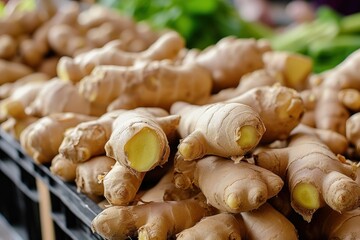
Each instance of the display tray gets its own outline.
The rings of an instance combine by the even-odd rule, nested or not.
[[[91,221],[102,210],[99,206],[82,193],[78,193],[75,184],[71,183],[66,183],[51,173],[48,166],[36,164],[23,150],[18,142],[11,136],[2,130],[0,130],[0,175],[1,187],[5,190],[6,196],[1,198],[0,214],[2,214],[12,227],[20,234],[23,239],[36,240],[42,239],[39,206],[40,201],[36,181],[41,180],[47,187],[50,193],[51,209],[51,218],[53,222],[53,226],[55,239],[64,240],[71,239],[75,240],[96,239],[103,239],[98,235],[91,232]]]

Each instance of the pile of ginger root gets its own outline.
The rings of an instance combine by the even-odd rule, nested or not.
[[[47,165],[52,173],[64,181],[75,184],[80,194],[84,194],[99,205],[99,212],[92,222],[91,229],[105,239],[349,239],[360,239],[360,180],[359,175],[360,137],[360,73],[360,50],[356,51],[335,68],[320,74],[312,73],[312,59],[300,54],[274,51],[266,40],[241,39],[230,36],[203,50],[187,48],[183,38],[174,31],[155,32],[128,18],[96,5],[83,11],[75,3],[54,12],[47,9],[45,14],[31,30],[21,24],[25,16],[20,17],[15,12],[0,21],[0,36],[0,110],[3,130],[18,140],[26,153],[37,164]],[[14,54],[3,54],[2,46],[7,42],[6,38],[16,38]],[[32,60],[22,51],[28,43],[32,52],[41,54]],[[42,66],[48,59],[56,59],[55,64],[44,72]]]

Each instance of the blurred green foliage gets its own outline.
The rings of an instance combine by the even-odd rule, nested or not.
[[[125,0],[121,1],[111,0],[99,0],[100,4],[111,7],[131,16],[137,21],[147,21],[153,28],[160,29],[169,28],[178,31],[186,40],[187,48],[197,48],[202,49],[212,44],[214,44],[223,37],[231,35],[243,38],[263,38],[272,36],[272,30],[261,24],[248,22],[241,19],[235,8],[232,4],[230,0],[148,0]]]
[[[285,31],[282,33],[274,35],[271,39],[272,46],[276,50],[298,52],[310,56],[314,61],[314,72],[319,73],[333,68],[343,61],[350,54],[360,48],[360,13],[352,14],[354,15],[343,16],[328,7],[322,7],[318,9],[316,18],[313,22],[304,23]]]

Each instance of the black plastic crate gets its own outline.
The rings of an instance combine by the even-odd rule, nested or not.
[[[25,153],[18,142],[4,131],[0,130],[0,179],[3,189],[8,189],[9,194],[6,198],[1,200],[0,212],[8,221],[13,226],[19,225],[24,231],[24,239],[41,239],[41,235],[39,209],[39,198],[36,187],[36,178],[40,179],[47,187],[50,193],[51,207],[51,216],[54,226],[54,236],[60,240],[66,240],[103,239],[98,235],[91,232],[91,220],[102,210],[99,206],[85,195],[77,192],[75,184],[71,183],[66,183],[52,174],[47,166],[37,164],[29,157]],[[19,200],[17,204],[15,199]]]
[[[3,189],[4,193],[0,201],[0,213],[6,218],[8,222],[23,239],[32,240],[36,240],[41,239],[41,229],[39,211],[39,199],[36,188],[36,178],[20,166],[5,153],[0,148],[0,176],[1,188]]]

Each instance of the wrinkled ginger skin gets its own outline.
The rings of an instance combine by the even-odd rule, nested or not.
[[[104,196],[104,187],[103,183],[99,180],[99,176],[110,171],[111,167],[115,164],[115,160],[111,158],[104,156],[99,156],[92,158],[87,161],[83,163],[78,163],[76,170],[76,177],[75,181],[78,191],[90,196]]]
[[[105,144],[109,139],[112,132],[112,125],[114,121],[119,114],[124,111],[118,111],[110,112],[93,121],[84,122],[79,124],[65,133],[64,138],[59,148],[59,152],[68,159],[75,163],[85,162],[93,156],[105,154]]]
[[[94,117],[79,114],[69,113],[59,113],[57,114],[53,114],[46,117],[41,118],[37,121],[33,123],[23,130],[20,136],[20,142],[22,147],[30,157],[32,157],[36,163],[42,164],[51,162],[52,159],[58,154],[58,150],[61,143],[63,139],[64,132],[68,129],[74,127],[78,124],[82,122],[94,120]]]
[[[288,148],[265,150],[259,152],[254,155],[256,164],[277,174],[286,180],[291,196],[291,204],[294,210],[300,214],[306,221],[310,222],[313,215],[318,209],[325,206],[326,204],[336,211],[343,212],[357,208],[360,204],[360,187],[354,180],[355,174],[352,168],[339,161],[336,155],[323,143],[315,136],[303,134],[299,133],[291,137]]]
[[[174,103],[170,111],[173,114],[177,114],[181,116],[180,123],[178,129],[180,135],[182,139],[178,147],[179,153],[183,156],[185,160],[190,160],[197,159],[209,154],[214,154],[220,156],[237,158],[242,156],[255,147],[259,142],[265,131],[264,125],[258,114],[251,107],[238,103],[219,103],[200,106],[193,105],[182,102]]]
[[[260,116],[265,126],[266,130],[261,139],[261,143],[270,143],[277,140],[286,140],[290,134],[290,133],[300,122],[305,110],[303,102],[299,94],[293,89],[277,85],[272,87],[266,86],[252,89],[237,97],[228,100],[225,102],[239,103],[247,105],[254,109]]]
[[[136,53],[132,52],[127,52],[114,48],[110,45],[106,45],[102,48],[99,48],[80,54],[73,59],[65,57],[61,58],[57,67],[57,72],[60,78],[77,82],[87,75],[89,75],[96,66],[105,65],[128,66],[134,65],[136,61],[144,60],[149,61],[169,59],[174,59],[185,44],[183,38],[177,33],[172,31],[162,35],[158,40],[145,51]]]
[[[181,232],[176,236],[178,240],[200,240],[204,239],[211,240],[225,239],[238,240],[245,239],[246,232],[243,221],[241,216],[235,216],[229,213],[220,213],[215,215],[209,216],[204,218],[194,226],[185,230]]]
[[[159,165],[163,165],[168,160],[170,149],[166,134],[164,132],[154,116],[140,109],[127,111],[119,115],[113,123],[113,131],[108,141],[105,146],[106,155],[115,159],[123,165],[131,168],[139,172],[145,172],[150,170]]]
[[[250,211],[256,209],[263,204],[270,198],[279,193],[284,183],[280,177],[269,171],[255,165],[244,162],[235,163],[226,159],[214,156],[210,156],[197,161],[196,168],[194,172],[194,183],[200,188],[210,204],[219,210],[233,213],[237,213],[245,211]]]
[[[101,104],[110,104],[107,110],[124,109],[130,109],[138,107],[160,107],[168,110],[172,104],[177,101],[196,102],[210,95],[212,84],[211,77],[208,71],[196,64],[190,64],[177,66],[165,61],[153,61],[151,62],[129,67],[117,66],[99,66],[94,69],[91,74],[87,76],[80,81],[79,90],[82,96],[84,96],[87,100]],[[130,103],[130,107],[126,106]]]
[[[104,188],[104,195],[110,204],[114,206],[123,206],[127,205],[133,201],[139,189],[144,177],[145,173],[140,173],[133,170],[120,164],[120,163],[116,162],[112,168],[104,177],[102,181]]]
[[[201,52],[197,57],[195,61],[200,65],[206,68],[211,72],[213,80],[213,92],[217,92],[223,89],[231,87],[236,87],[239,83],[240,78],[244,75],[264,67],[262,56],[265,51],[270,50],[269,44],[267,47],[262,43],[253,39],[239,39],[232,37],[227,37],[222,39],[215,45],[209,47]],[[229,59],[229,61],[219,61],[219,59]]]
[[[144,240],[167,239],[174,236],[183,230],[193,226],[204,217],[211,214],[211,209],[204,203],[205,199],[196,197],[190,199],[179,201],[157,202],[153,202],[145,204],[132,206],[116,206],[110,207],[104,210],[96,217],[92,220],[92,230],[107,239],[125,239],[135,237],[137,236],[139,240]]]

